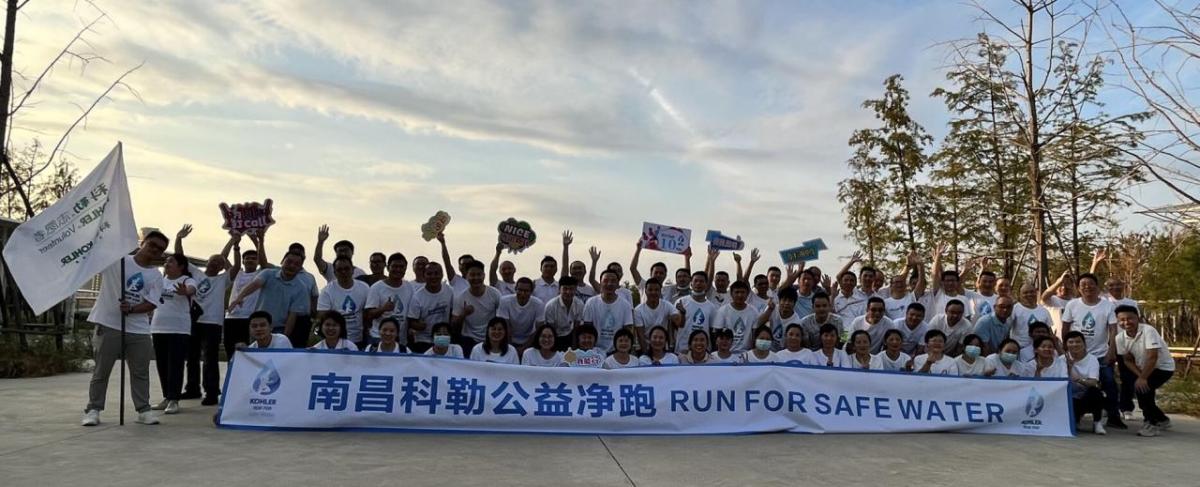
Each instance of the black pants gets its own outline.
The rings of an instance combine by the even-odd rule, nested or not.
[[[412,354],[422,354],[429,349],[432,348],[432,343],[410,342],[408,348]],[[469,355],[470,351],[464,350],[464,355]]]
[[[464,335],[464,336],[459,337],[458,342],[463,351],[465,355],[469,355],[471,350],[472,350],[478,342],[472,338]]]
[[[239,319],[227,318],[223,326],[222,334],[222,338],[227,360],[231,360],[236,350],[236,344],[240,343],[248,345],[250,341],[248,327],[249,319]]]
[[[1133,380],[1126,380],[1127,374],[1127,367],[1122,360],[1118,360],[1117,364],[1119,376],[1121,380],[1119,386],[1119,409],[1123,412],[1132,412],[1134,409],[1134,403],[1135,393]]]
[[[311,316],[307,315],[296,316],[293,328],[292,333],[287,334],[293,348],[303,349],[308,347],[312,332],[312,323]]]
[[[152,337],[155,354],[155,360],[161,388],[166,400],[180,400],[184,377],[184,368],[188,351],[190,336],[185,334],[163,333],[154,333]]]
[[[1159,369],[1153,370],[1147,380],[1150,389],[1145,392],[1136,391],[1134,385],[1137,379],[1136,373],[1128,368],[1122,368],[1122,381],[1127,381],[1135,391],[1138,407],[1142,410],[1144,421],[1156,425],[1166,421],[1169,419],[1156,403],[1156,390],[1166,383],[1173,376],[1173,371],[1167,371]]]
[[[1099,388],[1089,386],[1081,397],[1073,397],[1073,405],[1076,423],[1087,414],[1091,414],[1094,421],[1100,421],[1102,414],[1104,402],[1104,397]]]
[[[186,384],[184,388],[185,395],[194,395],[199,393],[201,385],[205,396],[216,398],[220,393],[218,364],[222,330],[221,325],[209,323],[193,323],[188,355],[186,365]],[[201,384],[201,373],[204,379]],[[203,363],[201,368],[201,358]]]

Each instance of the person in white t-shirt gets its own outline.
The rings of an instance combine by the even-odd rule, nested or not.
[[[150,314],[160,303],[163,279],[161,273],[152,263],[161,258],[169,243],[167,237],[160,232],[152,231],[144,237],[138,250],[132,255],[126,256],[101,271],[101,286],[99,295],[86,320],[95,325],[92,340],[95,364],[92,373],[87,404],[81,422],[81,426],[94,426],[100,423],[100,413],[105,407],[108,382],[113,366],[121,356],[124,345],[125,363],[131,374],[130,391],[138,415],[136,421],[142,424],[157,424],[158,420],[149,403],[149,365],[154,355],[154,349],[150,326]],[[123,334],[121,315],[125,316],[125,328]]]
[[[321,335],[321,340],[309,348],[315,350],[342,350],[355,351],[359,350],[355,343],[347,339],[347,328],[344,315],[337,313],[326,313],[322,316],[319,328]]]
[[[771,351],[774,343],[774,337],[770,327],[764,325],[756,328],[753,334],[754,340],[754,344],[753,348],[742,353],[741,358],[741,362],[746,363],[776,363],[782,361],[775,352]]]
[[[704,365],[710,363],[710,349],[708,333],[703,330],[697,329],[692,331],[687,340],[688,346],[686,350],[678,353],[679,363],[691,365]]]
[[[576,293],[578,282],[572,276],[562,276],[558,282],[559,295],[547,302],[543,313],[544,323],[553,327],[556,334],[555,349],[561,352],[571,347],[575,328],[582,323],[583,316],[584,302],[576,298]]]
[[[871,341],[870,336],[866,330],[855,330],[850,337],[847,346],[848,353],[852,367],[856,369],[869,369],[872,358],[871,349]]]
[[[690,286],[691,294],[676,301],[675,305],[681,316],[680,327],[674,330],[675,336],[673,350],[680,353],[686,353],[689,346],[689,337],[697,330],[708,333],[718,308],[717,304],[707,298],[708,281],[707,274],[701,270],[693,273]]]
[[[977,321],[982,316],[993,313],[995,308],[995,304],[999,296],[995,291],[998,278],[995,273],[989,270],[982,270],[978,275],[976,282],[977,292],[970,294],[971,307],[970,314],[972,322]]]
[[[939,330],[945,337],[944,342],[945,346],[944,353],[949,356],[956,357],[962,352],[962,339],[973,332],[973,326],[965,315],[965,304],[957,299],[951,299],[943,309],[946,313],[935,316],[929,323],[929,330]]]
[[[534,284],[530,279],[523,277],[517,280],[516,293],[512,295],[501,297],[496,312],[497,317],[505,319],[509,325],[510,337],[514,346],[521,352],[533,344],[533,331],[545,321],[545,303],[540,299],[532,295]]]
[[[1069,378],[1073,384],[1072,393],[1073,409],[1075,414],[1074,419],[1077,423],[1086,414],[1091,414],[1093,418],[1093,433],[1104,435],[1106,431],[1102,423],[1103,398],[1099,382],[1099,363],[1095,356],[1087,352],[1086,345],[1086,339],[1083,334],[1077,331],[1072,331],[1067,334],[1065,342],[1067,350],[1059,359],[1065,360]]]
[[[750,287],[745,281],[737,281],[731,285],[731,302],[718,309],[715,318],[711,324],[714,329],[722,328],[731,330],[733,334],[733,353],[740,353],[752,348],[752,332],[761,319],[770,315],[762,309],[756,309],[748,303]]]
[[[164,399],[153,409],[164,410],[165,414],[178,414],[184,378],[184,368],[188,352],[192,322],[190,311],[191,298],[196,292],[195,282],[188,270],[188,261],[183,254],[177,253],[168,257],[165,264],[160,303],[153,313],[150,329],[154,345],[156,366]]]
[[[498,317],[492,319],[487,326],[487,334],[485,340],[474,347],[470,354],[470,360],[477,361],[507,364],[519,364],[520,353],[509,342],[509,329],[507,321],[502,318]]]
[[[473,349],[475,344],[483,340],[487,325],[491,319],[498,316],[502,298],[501,293],[495,288],[484,284],[483,262],[471,261],[465,267],[465,274],[468,287],[455,295],[451,325],[459,331],[460,343],[464,349]],[[514,326],[511,316],[500,316],[510,320],[510,327]],[[532,288],[531,282],[525,287]]]
[[[634,252],[629,267],[634,284],[638,289],[641,296],[646,296],[645,283],[648,279],[644,279],[638,268],[641,253],[643,249],[643,242],[640,238],[636,244]],[[657,279],[660,283],[664,283],[668,272],[668,268],[666,264],[660,261],[651,265],[649,279]],[[674,290],[670,289],[669,291],[673,296]]]
[[[798,297],[796,290],[789,286],[778,289],[776,299],[779,305],[775,306],[774,301],[768,304],[767,308],[760,317],[757,324],[770,326],[774,334],[775,343],[772,350],[780,351],[786,348],[785,339],[785,332],[787,327],[793,324],[800,324],[802,318],[795,310]]]
[[[457,267],[454,266],[455,262],[451,260],[444,233],[440,233],[435,237],[439,243],[445,270],[447,284],[456,295],[467,289],[468,283],[465,278],[467,265],[475,261],[474,257],[469,254],[460,255],[457,261]]]
[[[866,313],[867,299],[870,297],[857,288],[857,277],[854,272],[848,270],[843,272],[838,277],[839,291],[833,300],[834,312],[840,316],[844,322],[849,323]]]
[[[710,290],[709,299],[720,306],[729,302],[729,287],[731,283],[729,274],[725,271],[719,271],[714,274],[713,285]],[[677,282],[677,291],[682,292],[690,292],[690,287]],[[690,282],[686,280],[683,282]]]
[[[1019,293],[1019,301],[1013,306],[1013,313],[1014,323],[1010,335],[1018,344],[1022,351],[1021,361],[1027,361],[1033,358],[1032,339],[1029,334],[1029,326],[1038,322],[1049,324],[1053,322],[1050,312],[1047,308],[1038,303],[1038,292],[1035,284],[1027,282],[1021,286]]]
[[[927,324],[924,319],[926,311],[925,306],[917,302],[909,304],[904,318],[902,322],[894,323],[894,329],[898,330],[902,335],[903,339],[901,347],[901,351],[910,356],[915,356],[924,353],[925,346],[924,342],[924,338],[929,329]]]
[[[739,354],[733,352],[734,335],[732,329],[722,328],[715,328],[712,332],[713,341],[716,343],[716,351],[710,352],[710,363],[737,363],[741,362],[742,358]]]
[[[958,366],[960,376],[969,377],[981,377],[986,375],[987,366],[986,359],[983,355],[984,347],[984,343],[982,339],[979,335],[972,333],[963,338],[962,342],[963,346],[963,351],[959,356],[955,358]]]
[[[515,264],[509,260],[500,261],[500,257],[505,247],[504,244],[498,243],[496,246],[496,251],[488,269],[489,284],[499,292],[501,296],[515,294]],[[497,271],[499,271],[499,277],[497,277]]]
[[[633,326],[633,312],[631,303],[619,297],[616,293],[619,281],[619,274],[611,270],[605,270],[601,277],[601,294],[590,300],[584,305],[583,320],[585,325],[591,325],[597,329],[598,335],[596,346],[606,353],[612,349],[615,333],[621,328]]]
[[[631,354],[634,340],[634,333],[627,328],[618,331],[614,337],[614,349],[612,353],[607,356],[603,362],[603,368],[609,370],[635,367],[639,366],[639,359]]]
[[[399,343],[397,339],[399,332],[399,320],[396,318],[386,318],[381,321],[379,330],[380,338],[378,342],[370,345],[365,349],[367,352],[380,353],[402,354],[409,353],[403,345]]]
[[[641,303],[634,309],[633,319],[638,345],[637,349],[644,352],[647,348],[645,331],[660,325],[666,329],[675,329],[680,325],[681,315],[678,309],[670,303],[662,299],[663,284],[656,278],[649,278],[643,284],[644,292]]]
[[[839,339],[843,337],[848,339],[849,331],[846,325],[842,320],[840,316],[832,312],[831,297],[827,294],[817,290],[810,298],[810,307],[813,312],[801,319],[800,323],[805,333],[805,347],[815,352],[821,348],[820,330],[827,324],[833,326]],[[800,296],[798,300],[804,300],[804,296]]]
[[[415,353],[423,353],[432,345],[431,340],[430,328],[433,324],[445,322],[449,324],[453,307],[454,295],[452,290],[442,283],[442,269],[440,265],[430,261],[424,267],[424,286],[414,291],[409,303],[407,315],[409,328],[414,334],[407,347]]]
[[[1055,349],[1053,340],[1049,337],[1041,336],[1034,340],[1035,355],[1034,359],[1026,363],[1026,369],[1030,372],[1032,377],[1039,378],[1068,378],[1068,373],[1065,363],[1058,355]]]
[[[1156,391],[1171,379],[1176,367],[1166,342],[1152,326],[1140,322],[1140,311],[1135,307],[1123,305],[1116,310],[1120,332],[1116,338],[1115,349],[1125,362],[1125,374],[1121,379],[1133,382],[1138,405],[1144,416],[1144,425],[1138,436],[1156,436],[1171,427],[1171,421],[1156,404]]]
[[[1021,360],[1020,355],[1021,348],[1017,341],[1012,339],[1008,339],[1001,342],[997,352],[988,356],[985,361],[985,370],[984,375],[990,377],[1023,377],[1031,375],[1025,368],[1026,361]]]
[[[854,368],[852,360],[846,352],[838,347],[839,341],[839,330],[833,324],[825,324],[820,327],[819,333],[820,347],[810,355],[807,365],[828,367],[845,368]]]
[[[232,250],[234,261],[229,271],[230,292],[229,299],[233,300],[241,291],[247,285],[254,281],[259,271],[259,258],[260,254],[257,248],[263,236],[260,230],[260,234],[250,235],[250,239],[256,248],[242,251],[240,247],[240,241],[235,241]],[[258,291],[246,296],[245,305],[230,309],[226,311],[222,332],[223,345],[227,356],[232,356],[238,343],[246,344],[249,340],[249,325],[248,318],[251,312],[255,310],[258,298]]]
[[[939,375],[959,375],[958,365],[955,359],[946,355],[944,351],[946,347],[946,335],[938,329],[931,329],[926,335],[925,339],[926,347],[926,353],[915,357],[909,368],[916,373]]]
[[[774,291],[769,288],[769,278],[765,275],[759,274],[754,276],[753,281],[752,292],[747,295],[747,304],[754,310],[760,313],[771,303],[774,303],[775,299]],[[747,330],[748,334],[753,330]]]
[[[870,345],[868,353],[872,354],[882,350],[884,334],[889,330],[895,328],[895,324],[885,316],[885,301],[875,295],[867,299],[868,304],[864,315],[857,317],[851,324],[850,329],[856,331],[866,331],[869,337]]]
[[[662,299],[669,304],[673,304],[678,299],[685,296],[690,295],[690,281],[691,273],[690,268],[677,268],[675,274],[675,279],[673,284],[663,283]],[[715,295],[713,289],[709,289],[708,292],[710,299]]]
[[[460,345],[452,343],[451,327],[449,323],[442,323],[433,324],[431,332],[432,344],[430,348],[425,351],[423,355],[432,356],[439,356],[452,358],[463,359],[464,357],[463,351]]]
[[[326,314],[337,313],[341,314],[345,320],[348,334],[347,339],[355,343],[358,349],[364,349],[370,341],[369,329],[364,329],[365,322],[364,313],[370,288],[365,282],[353,278],[353,265],[348,257],[340,256],[333,261],[335,280],[329,283],[321,290],[317,305],[318,317]]]
[[[869,368],[873,370],[896,371],[907,371],[911,360],[910,356],[902,351],[904,340],[903,331],[896,329],[886,331],[884,338],[884,349],[872,356]]]
[[[203,312],[193,321],[186,365],[186,379],[181,399],[200,398],[203,386],[203,406],[217,405],[220,391],[219,354],[221,343],[222,329],[225,319],[224,301],[230,280],[227,257],[236,243],[241,239],[241,235],[230,237],[221,253],[209,256],[204,270],[189,264],[189,271],[196,283],[196,293],[191,299]],[[182,242],[192,231],[192,225],[186,225],[176,234],[175,253],[185,255]]]
[[[1071,279],[1070,269],[1068,269],[1061,274],[1056,281],[1051,284],[1040,296],[1041,303],[1047,308],[1050,313],[1052,321],[1047,323],[1052,325],[1056,335],[1060,337],[1062,333],[1061,314],[1064,310],[1067,303],[1076,297],[1075,280]]]
[[[271,333],[272,327],[270,313],[263,311],[256,311],[251,313],[249,320],[250,322],[249,328],[251,341],[248,346],[244,343],[238,343],[244,347],[254,349],[292,349],[289,339],[284,334]]]
[[[1105,426],[1109,428],[1127,429],[1127,425],[1122,421],[1119,406],[1119,392],[1115,377],[1114,365],[1116,361],[1115,338],[1117,334],[1117,321],[1113,303],[1101,297],[1098,278],[1092,273],[1082,273],[1077,280],[1077,287],[1081,296],[1067,303],[1062,313],[1062,329],[1064,334],[1074,330],[1080,331],[1086,338],[1088,351],[1100,361],[1100,384],[1105,396],[1105,410],[1109,416]]]
[[[315,251],[313,255],[313,261],[316,266],[316,270],[323,276],[327,284],[336,281],[335,268],[323,258],[324,245],[329,236],[329,229],[328,225],[322,225],[318,230],[318,237]],[[333,245],[335,257],[343,257],[352,260],[354,253],[354,247],[353,243],[347,240],[341,240]],[[352,265],[352,274],[351,278],[354,279],[367,274],[364,270]]]
[[[377,338],[379,325],[384,318],[396,318],[399,326],[397,338],[398,343],[407,346],[409,333],[407,317],[407,310],[416,285],[403,281],[407,268],[407,259],[402,253],[396,252],[387,257],[386,264],[386,277],[376,282],[370,286],[364,312],[364,318],[373,324],[370,333],[373,338]]]
[[[804,333],[802,326],[797,323],[792,323],[785,326],[783,334],[784,338],[783,343],[783,349],[775,353],[780,362],[787,363],[804,364],[808,363],[813,352],[807,348],[805,348],[803,343]],[[791,288],[785,288],[780,291],[782,303],[782,294]]]
[[[669,334],[666,328],[660,326],[656,326],[651,328],[647,334],[647,339],[649,346],[648,351],[639,358],[639,366],[671,365],[679,363],[678,358],[675,354],[670,352],[668,348],[669,342]]]
[[[556,341],[557,337],[556,332],[553,326],[549,324],[543,324],[534,332],[535,340],[534,345],[523,352],[521,362],[522,365],[542,367],[558,367],[563,361],[563,352],[556,349]]]

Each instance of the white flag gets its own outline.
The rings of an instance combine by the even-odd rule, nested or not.
[[[40,314],[75,293],[83,283],[136,248],[138,240],[122,156],[122,146],[119,142],[103,161],[84,179],[56,203],[18,227],[3,249],[3,256],[18,286],[35,313]]]

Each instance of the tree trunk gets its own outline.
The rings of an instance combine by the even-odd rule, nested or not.
[[[30,200],[24,188],[9,159],[9,147],[7,146],[9,125],[9,109],[12,87],[12,76],[14,53],[15,28],[18,6],[18,0],[7,0],[5,26],[5,34],[3,50],[0,54],[0,105],[4,112],[0,113],[0,163],[2,163],[12,182],[13,187],[20,196],[25,207],[27,218],[32,218],[34,214]]]
[[[1025,72],[1022,80],[1026,93],[1026,101],[1028,108],[1027,138],[1030,155],[1028,173],[1031,196],[1031,211],[1034,241],[1036,249],[1038,291],[1044,290],[1049,283],[1048,254],[1045,237],[1045,209],[1042,203],[1041,145],[1039,139],[1040,131],[1038,110],[1034,85],[1035,81],[1033,61],[1035,8],[1031,3],[1025,5],[1028,17],[1026,28],[1025,49]]]

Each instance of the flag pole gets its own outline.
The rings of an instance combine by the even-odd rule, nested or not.
[[[125,404],[126,368],[126,344],[125,340],[126,326],[126,313],[123,309],[121,313],[120,359],[120,392],[118,397],[120,402],[119,411],[119,424],[123,426],[125,423]],[[124,304],[125,300],[125,285],[126,275],[124,255],[120,260],[121,275],[120,280],[121,303]]]

